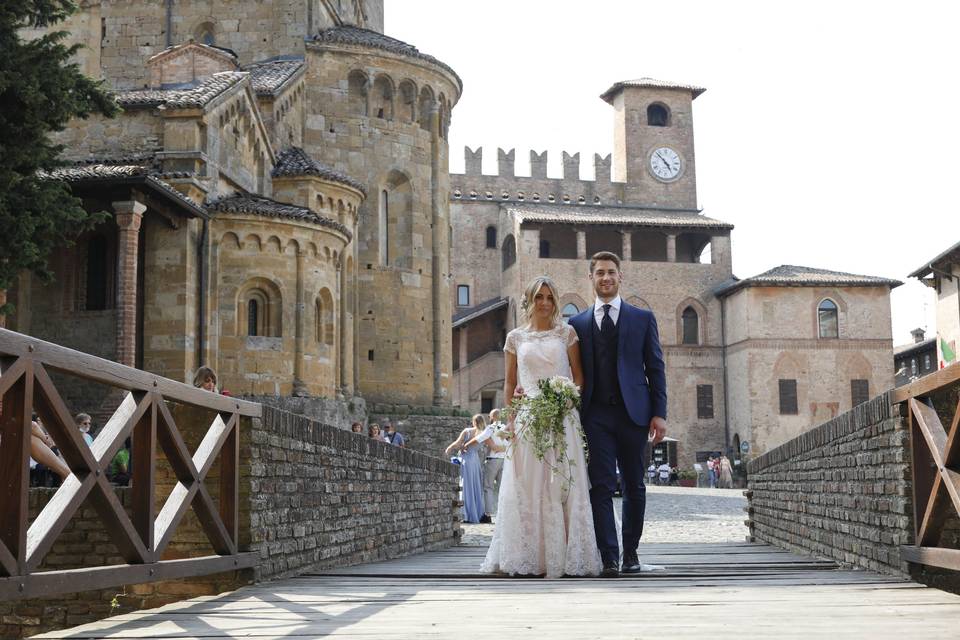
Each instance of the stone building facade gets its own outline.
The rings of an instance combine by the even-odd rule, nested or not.
[[[960,243],[957,243],[935,257],[922,267],[911,273],[910,277],[918,278],[925,284],[935,290],[937,295],[936,320],[936,341],[938,368],[942,368],[960,361],[960,286]]]
[[[48,287],[24,275],[9,293],[17,309],[8,327],[188,382],[201,364],[218,370],[221,387],[237,394],[366,399],[409,406],[450,405],[451,357],[447,132],[463,83],[444,62],[383,34],[383,0],[305,0],[157,2],[90,0],[65,26],[74,42],[83,43],[78,62],[89,75],[106,79],[124,110],[118,118],[75,121],[58,136],[70,165],[48,176],[66,182],[90,210],[108,211],[109,219],[53,259],[57,281]],[[86,388],[74,394],[95,405]]]
[[[742,440],[764,449],[794,437],[801,430],[851,408],[850,380],[865,380],[870,395],[892,387],[889,291],[894,281],[810,269],[781,267],[775,273],[802,272],[805,276],[762,289],[753,286],[765,276],[740,281],[733,275],[730,224],[705,216],[697,207],[692,104],[703,88],[645,78],[616,83],[600,97],[614,107],[613,157],[594,155],[595,180],[580,180],[578,154],[563,153],[563,178],[547,176],[547,153],[530,152],[531,176],[515,176],[515,151],[498,150],[498,175],[481,174],[482,150],[465,149],[465,174],[451,176],[451,212],[454,234],[452,303],[454,307],[454,402],[475,412],[503,404],[503,336],[524,320],[518,308],[526,284],[539,274],[549,274],[560,288],[562,313],[566,317],[593,305],[588,258],[603,249],[622,256],[623,299],[655,313],[667,364],[670,434],[679,441],[663,454],[687,468],[710,452],[738,450]],[[770,395],[770,381],[784,358],[802,368],[803,409],[785,418],[770,409],[778,394]],[[816,340],[817,303],[827,297],[841,305],[840,338],[822,343]],[[765,326],[755,320],[772,309],[783,315],[782,324]]]

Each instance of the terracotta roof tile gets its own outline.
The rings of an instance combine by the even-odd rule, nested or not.
[[[848,287],[865,286],[886,286],[892,288],[899,286],[903,282],[881,277],[853,274],[800,266],[788,265],[781,265],[761,274],[746,279],[730,281],[714,292],[719,295],[731,293],[741,288],[752,286],[784,286],[788,287],[829,286],[844,286]]]
[[[340,183],[354,188],[366,194],[365,186],[358,181],[332,168],[317,161],[299,147],[290,147],[279,154],[276,164],[272,172],[272,177],[285,177],[311,175],[319,177],[328,181]]]
[[[252,85],[258,96],[274,96],[290,81],[305,70],[305,61],[299,60],[278,60],[256,63],[245,66],[243,70],[249,72]]]
[[[319,215],[307,208],[278,202],[261,196],[251,195],[235,195],[206,203],[206,209],[211,212],[247,214],[275,218],[283,218],[306,222],[333,229],[345,235],[348,239],[352,239],[352,232],[346,226],[335,220]]]
[[[247,72],[219,72],[193,86],[171,89],[149,89],[119,92],[117,96],[117,102],[124,108],[135,108],[164,106],[170,108],[201,108],[212,100],[248,77]]]
[[[610,102],[614,94],[626,87],[661,88],[686,90],[691,92],[694,99],[706,91],[706,89],[698,86],[687,84],[644,77],[637,79],[616,82],[606,91],[600,96],[603,100]]]
[[[688,214],[664,212],[653,210],[624,207],[606,207],[594,205],[569,205],[557,206],[519,205],[503,205],[506,211],[518,218],[519,222],[534,222],[568,224],[617,225],[636,226],[677,227],[712,229],[732,229],[733,225],[697,214]]]
[[[452,74],[462,89],[462,81],[451,67],[432,56],[422,53],[414,46],[378,32],[354,26],[344,25],[320,31],[310,42],[318,44],[340,44],[361,46],[378,49],[401,55],[426,61],[442,68]]]

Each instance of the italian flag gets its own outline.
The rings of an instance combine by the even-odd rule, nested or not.
[[[940,341],[941,352],[945,361],[948,363],[952,362],[956,359],[956,355],[950,344],[943,338],[941,336]]]

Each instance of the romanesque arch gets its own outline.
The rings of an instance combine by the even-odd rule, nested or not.
[[[573,293],[562,294],[558,305],[563,318],[568,318],[584,310],[590,306],[584,299],[577,294]]]
[[[627,303],[637,308],[648,310],[652,310],[651,306],[647,301],[640,297],[635,295],[630,295],[626,300]]]
[[[375,77],[373,85],[372,110],[372,116],[388,120],[392,120],[394,116],[394,84],[392,79],[388,75],[381,74]]]
[[[417,88],[414,82],[408,79],[404,79],[399,86],[398,119],[406,123],[413,123],[416,115],[417,99]]]
[[[408,268],[412,265],[413,249],[413,199],[412,184],[408,174],[394,168],[380,182],[377,222],[377,246],[381,264],[385,266]]]
[[[515,240],[513,234],[508,234],[503,240],[501,247],[502,269],[504,271],[515,264],[517,257]]]
[[[434,101],[434,91],[428,86],[423,86],[420,91],[418,103],[419,124],[422,129],[430,131],[430,119]]]
[[[275,337],[282,337],[282,295],[279,286],[270,279],[262,277],[255,277],[246,281],[238,290],[236,301],[236,335]]]
[[[316,342],[331,346],[334,344],[336,311],[332,294],[328,288],[325,287],[320,290],[315,302],[315,334]]]
[[[368,115],[367,111],[368,97],[368,78],[367,74],[360,70],[353,70],[348,75],[348,109],[351,114],[364,116]]]

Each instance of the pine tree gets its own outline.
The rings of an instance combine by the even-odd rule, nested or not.
[[[47,258],[55,248],[70,244],[77,235],[103,219],[105,214],[92,214],[85,211],[80,200],[72,195],[64,183],[43,178],[37,172],[50,171],[63,164],[57,159],[63,148],[50,140],[50,133],[62,130],[71,119],[97,113],[110,117],[117,113],[118,107],[102,83],[85,76],[71,59],[81,45],[68,46],[63,43],[68,33],[48,28],[64,20],[77,9],[72,0],[18,0],[0,3],[0,292],[6,291],[22,270],[29,270],[46,282],[52,279]],[[34,39],[24,39],[21,29],[32,28],[49,29],[46,34]],[[10,304],[0,310],[9,313]]]

